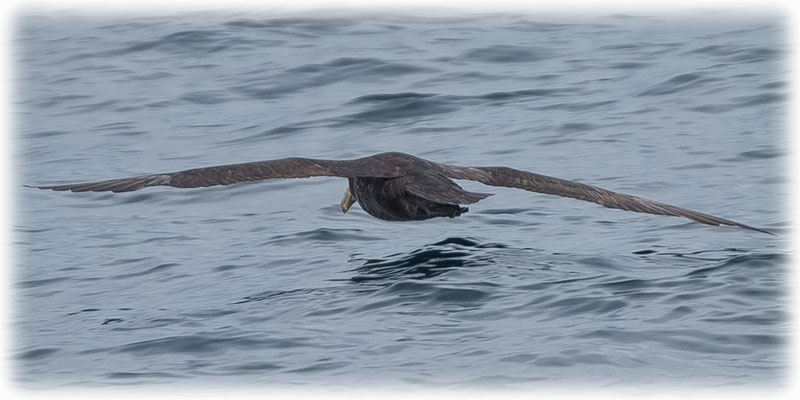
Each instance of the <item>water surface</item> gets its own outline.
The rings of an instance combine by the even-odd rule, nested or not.
[[[346,181],[326,177],[198,189],[151,188],[130,194],[56,193],[15,187],[14,351],[16,380],[26,387],[142,385],[386,385],[526,387],[575,385],[780,386],[787,367],[786,244],[786,57],[785,26],[779,16],[712,13],[685,15],[375,15],[338,13],[285,15],[234,12],[139,16],[27,14],[18,16],[15,40],[15,172],[19,184],[76,182],[290,156],[351,158],[394,149],[453,164],[513,166],[652,198],[776,231],[777,237],[729,227],[709,227],[681,219],[622,212],[583,202],[464,182],[465,189],[496,192],[460,218],[401,223],[375,220],[356,207],[343,216],[338,203]]]

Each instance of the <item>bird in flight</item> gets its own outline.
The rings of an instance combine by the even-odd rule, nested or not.
[[[345,214],[356,201],[364,211],[377,218],[392,221],[424,220],[437,217],[456,217],[468,211],[463,205],[475,203],[493,194],[466,191],[451,179],[476,181],[486,185],[515,188],[535,192],[593,202],[605,207],[649,214],[684,217],[704,224],[734,226],[774,235],[768,231],[741,223],[640,197],[620,193],[573,181],[505,167],[467,167],[438,163],[401,152],[388,152],[351,160],[327,160],[295,157],[263,161],[198,168],[169,173],[161,173],[86,183],[40,186],[28,186],[43,189],[78,192],[96,191],[127,192],[154,186],[170,186],[180,188],[190,188],[232,184],[249,181],[320,176],[334,176],[348,179],[348,186],[341,201],[341,209]]]

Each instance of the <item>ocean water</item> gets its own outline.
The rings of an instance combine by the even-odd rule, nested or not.
[[[322,386],[509,387],[777,387],[785,384],[788,338],[787,91],[787,28],[781,15],[717,11],[665,14],[414,14],[342,11],[293,14],[231,12],[127,15],[72,12],[18,14],[14,29],[13,236],[13,368],[16,384],[29,388],[135,386],[291,387]],[[359,157],[382,151],[403,151],[441,162],[465,165],[507,165],[663,201],[771,230],[777,237],[731,227],[710,227],[685,220],[606,209],[590,203],[461,181],[466,189],[496,193],[459,218],[400,223],[373,219],[356,206],[344,215],[338,205],[347,182],[335,178],[271,181],[201,189],[152,188],[125,194],[48,192],[20,186],[88,181],[230,163],[298,156],[339,159]]]

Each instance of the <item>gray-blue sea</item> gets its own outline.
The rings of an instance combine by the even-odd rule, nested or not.
[[[285,13],[241,11],[180,13],[24,12],[16,14],[13,41],[13,181],[12,338],[14,379],[26,388],[135,386],[250,387],[476,387],[499,388],[576,387],[778,387],[785,384],[788,362],[788,240],[787,26],[782,14],[722,11],[614,14],[333,11]],[[611,210],[592,203],[460,181],[467,190],[496,193],[459,218],[389,223],[369,216],[357,206],[343,215],[338,204],[347,182],[339,178],[282,180],[197,189],[153,188],[122,194],[49,192],[21,186],[89,181],[223,164],[298,156],[336,159],[360,157],[383,151],[401,151],[441,162],[462,165],[503,165],[574,180],[709,213],[773,231],[777,237],[739,228],[706,226],[684,219]]]

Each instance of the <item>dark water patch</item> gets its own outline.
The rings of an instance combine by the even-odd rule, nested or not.
[[[641,255],[647,255],[657,253],[657,251],[655,250],[647,249],[645,250],[641,250],[632,252],[632,254]]]
[[[129,75],[130,79],[144,81],[157,80],[169,78],[174,76],[174,73],[165,72],[157,72],[141,74],[137,74]]]
[[[170,33],[155,39],[143,39],[118,48],[93,52],[87,52],[74,54],[65,59],[64,62],[70,62],[80,60],[86,60],[92,58],[110,59],[121,57],[130,56],[134,53],[149,51],[156,51],[174,55],[204,57],[217,52],[233,49],[239,46],[253,44],[250,40],[240,37],[230,37],[224,31],[215,29],[200,29],[196,30],[189,30]],[[258,43],[262,46],[266,43]]]
[[[358,20],[342,18],[317,18],[295,17],[284,17],[282,18],[252,19],[239,19],[224,23],[225,26],[237,28],[244,28],[260,30],[297,37],[312,38],[322,35],[331,35],[344,33],[350,28],[358,24]]]
[[[673,257],[685,258],[694,260],[713,261],[717,262],[726,260],[733,256],[747,254],[747,250],[735,248],[725,248],[721,249],[715,249],[701,250],[690,252],[669,252],[663,251],[658,254]]]
[[[507,27],[506,29],[523,32],[553,32],[566,30],[574,26],[573,25],[553,22],[531,21],[517,21]]]
[[[616,69],[630,70],[641,69],[649,67],[653,64],[652,63],[638,62],[620,62],[609,65],[609,68]]]
[[[435,249],[417,250],[406,256],[393,259],[372,259],[368,260],[356,270],[360,274],[351,278],[353,282],[375,281],[403,277],[415,279],[426,279],[440,275],[450,270],[470,265],[469,253],[460,251],[454,251]]]
[[[451,237],[405,254],[394,254],[385,258],[377,259],[368,259],[359,267],[354,270],[360,274],[349,279],[353,282],[390,281],[400,278],[409,279],[425,279],[437,276],[454,269],[491,264],[492,257],[486,250],[506,248],[505,245],[494,243],[481,243],[471,238],[455,237]]]
[[[131,121],[120,121],[118,122],[108,123],[94,126],[90,129],[93,131],[121,131],[135,129],[138,123]]]
[[[770,90],[779,89],[783,89],[789,86],[788,82],[782,81],[774,81],[776,82],[771,82],[758,86],[759,89]]]
[[[539,366],[546,367],[568,367],[574,365],[574,362],[564,357],[551,356],[549,357],[543,357],[535,361],[534,364]]]
[[[645,330],[639,331],[629,330],[601,329],[593,332],[581,335],[582,338],[595,339],[604,339],[619,343],[629,343],[652,342],[657,343],[669,348],[695,353],[741,355],[753,353],[753,346],[762,343],[771,343],[775,344],[785,342],[777,335],[731,334],[719,334],[691,329],[679,330]]]
[[[598,49],[600,50],[616,52],[638,52],[643,49],[652,46],[652,43],[638,42],[636,43],[622,43],[607,45],[600,46]]]
[[[607,107],[618,102],[615,100],[607,100],[609,101],[587,102],[565,103],[550,104],[533,108],[531,109],[541,111],[552,110],[566,111],[573,112],[586,111],[598,108]]]
[[[690,51],[690,54],[698,54],[715,57],[724,61],[733,62],[757,62],[770,60],[779,57],[781,51],[767,47],[752,47],[737,45],[709,45]]]
[[[442,98],[394,98],[396,99],[385,100],[373,105],[369,110],[335,118],[339,125],[345,125],[369,123],[385,123],[399,121],[413,121],[425,117],[457,111],[460,107]]]
[[[760,107],[771,104],[780,103],[785,103],[786,99],[786,95],[781,93],[762,93],[757,95],[738,97],[731,99],[731,101],[724,103],[704,104],[699,106],[688,108],[688,110],[713,114],[721,113],[738,109],[752,107]]]
[[[756,299],[773,299],[777,298],[781,295],[782,291],[778,288],[740,288],[734,290],[733,293],[738,296],[745,297],[750,297]]]
[[[459,84],[462,84],[472,82],[477,82],[500,81],[506,79],[504,76],[488,74],[483,72],[443,72],[419,82],[426,84],[436,84],[452,82]],[[451,60],[450,58],[447,58],[438,60],[447,62]],[[554,77],[559,77],[560,75],[555,74]]]
[[[572,122],[568,122],[570,123],[565,123],[561,125],[557,128],[557,132],[561,134],[571,134],[581,132],[589,131],[597,128],[597,126],[590,123]]]
[[[774,103],[783,103],[786,99],[786,95],[779,93],[763,93],[755,95],[739,97],[732,99],[734,100],[734,104],[737,108],[742,107],[759,106]]]
[[[322,64],[315,63],[303,65],[288,69],[283,73],[268,76],[266,84],[256,80],[246,86],[239,86],[233,89],[250,97],[262,99],[272,99],[311,88],[321,87],[344,81],[367,82],[376,79],[388,79],[402,75],[427,72],[433,71],[429,68],[403,63],[386,61],[376,58],[341,57]]]
[[[134,257],[132,258],[120,258],[114,259],[105,263],[101,264],[101,266],[106,267],[116,266],[128,264],[135,264],[144,261],[149,260],[153,257]],[[102,247],[102,245],[99,245],[95,247]]]
[[[60,351],[56,348],[39,348],[31,350],[27,351],[14,355],[14,358],[20,360],[32,361],[46,358]]]
[[[597,257],[593,256],[591,257],[587,257],[575,260],[579,263],[590,267],[594,269],[613,270],[617,270],[622,268],[625,266],[620,264],[620,262],[615,260],[611,258]]]
[[[176,242],[180,242],[200,240],[202,239],[195,237],[183,235],[172,235],[170,236],[159,236],[147,238],[136,243],[140,244],[153,243]]]
[[[114,353],[131,353],[141,356],[163,355],[172,353],[179,354],[197,354],[222,353],[237,349],[248,350],[268,348],[284,349],[289,348],[307,346],[306,340],[298,339],[260,339],[246,336],[222,337],[218,333],[211,335],[199,334],[174,336],[157,339],[136,342],[110,349]]]
[[[460,127],[454,127],[432,126],[417,126],[406,129],[404,132],[409,133],[428,133],[451,132],[460,132],[464,130],[464,128],[459,126]]]
[[[669,311],[669,312],[662,316],[655,318],[646,319],[645,321],[650,323],[659,324],[667,323],[668,322],[681,319],[685,317],[694,313],[694,311],[692,308],[685,306],[679,306]]]
[[[76,315],[81,313],[90,312],[95,312],[100,311],[100,309],[94,308],[86,308],[88,309],[83,309],[79,311],[66,314],[69,315]]]
[[[112,106],[115,106],[121,102],[118,100],[108,100],[104,101],[90,104],[79,105],[67,107],[70,111],[64,115],[86,113],[92,113],[100,111],[104,111],[113,110]]]
[[[768,310],[758,313],[736,313],[730,316],[710,317],[702,318],[699,320],[710,322],[725,324],[744,324],[758,326],[777,324],[785,322],[789,320],[789,316],[786,313],[779,310]]]
[[[522,214],[526,213],[531,210],[528,208],[491,208],[478,211],[477,214],[486,214],[490,215],[507,214]]]
[[[245,373],[259,373],[261,372],[275,370],[284,368],[284,365],[268,362],[251,362],[233,366],[226,369],[236,372]]]
[[[231,304],[242,304],[267,301],[275,299],[300,298],[307,296],[328,295],[323,290],[314,288],[299,288],[301,289],[283,290],[271,290],[247,296],[240,300]]]
[[[112,380],[137,380],[150,378],[169,379],[187,378],[178,374],[159,372],[113,372],[105,375],[106,378]],[[143,384],[148,382],[139,382]]]
[[[504,218],[490,218],[485,220],[487,224],[496,225],[518,226],[523,227],[529,227],[535,225],[539,225],[539,223],[533,223],[526,221],[518,219]]]
[[[236,310],[222,309],[208,309],[210,310],[205,310],[186,313],[182,314],[182,316],[198,319],[213,319],[233,314],[240,312]]]
[[[557,89],[523,89],[523,90],[491,92],[485,94],[466,97],[469,99],[474,99],[494,101],[498,101],[503,100],[503,101],[534,97],[550,97],[559,95],[562,91]]]
[[[287,371],[291,373],[299,373],[303,374],[308,373],[317,373],[323,371],[334,370],[343,368],[351,364],[348,362],[321,362],[308,366]]]
[[[547,310],[554,316],[559,318],[573,316],[580,314],[585,314],[598,315],[610,313],[624,308],[628,306],[627,302],[620,300],[608,300],[596,297],[586,297],[578,296],[554,301],[546,304]]]
[[[369,110],[337,118],[342,124],[360,123],[391,122],[401,120],[414,120],[422,117],[453,112],[458,110],[467,105],[473,106],[506,104],[508,102],[537,98],[547,98],[561,95],[567,89],[522,89],[511,91],[501,91],[472,95],[445,95],[430,93],[423,93],[409,92],[365,95],[352,100],[349,104],[362,104],[366,103],[372,105]]]
[[[500,243],[491,242],[487,243],[482,243],[478,240],[473,238],[465,237],[449,237],[443,240],[432,244],[432,245],[437,246],[450,245],[450,244],[463,246],[467,247],[482,248],[505,248],[509,247]]]
[[[707,277],[712,274],[736,267],[751,269],[758,268],[769,268],[780,264],[785,261],[785,255],[774,253],[772,254],[754,254],[733,256],[715,265],[694,270],[686,274],[687,277]]]
[[[164,100],[165,101],[161,101],[149,102],[144,104],[144,107],[149,108],[164,108],[172,106],[176,104],[176,102]]]
[[[117,275],[112,277],[112,279],[123,279],[151,274],[161,272],[179,265],[181,265],[177,263],[164,263],[148,269],[143,271],[131,273]]]
[[[311,230],[284,235],[278,235],[271,237],[271,239],[263,244],[296,243],[319,242],[365,241],[376,241],[383,240],[383,238],[367,235],[362,229],[339,229],[320,228]]]
[[[536,354],[523,353],[521,354],[516,354],[500,358],[500,361],[519,363],[527,363],[536,359],[539,356]]]
[[[237,45],[249,43],[249,41],[241,37],[235,38],[228,37],[223,30],[208,29],[204,30],[190,30],[171,33],[157,39],[141,41],[133,44],[121,50],[117,51],[116,55],[152,50],[175,54],[190,55],[206,55],[220,51],[230,49]]]
[[[606,355],[588,353],[590,354],[577,354],[573,355],[569,354],[560,356],[552,356],[539,358],[534,363],[535,365],[543,367],[567,367],[580,364],[597,365],[605,364],[610,365],[614,365],[614,363],[610,362]]]
[[[362,78],[368,76],[378,76],[382,77],[397,76],[405,74],[432,71],[428,68],[420,67],[409,64],[393,62],[389,62],[376,58],[340,57],[323,64],[308,64],[286,70],[289,73],[315,75],[321,76],[330,83],[342,80],[356,78]]]
[[[438,287],[433,293],[430,302],[436,304],[469,304],[469,305],[482,302],[492,295],[489,291],[465,288],[443,287]]]
[[[621,294],[640,290],[646,288],[653,286],[649,281],[641,279],[624,278],[608,282],[598,283],[590,286],[596,287],[600,287],[611,290],[613,294]]]
[[[707,163],[697,163],[695,164],[689,164],[671,167],[668,167],[668,169],[673,170],[683,170],[704,169],[710,169],[718,167],[716,166],[718,165]]]
[[[708,45],[690,51],[689,54],[702,54],[714,56],[729,56],[737,53],[742,51],[742,47],[737,45]]]
[[[145,135],[149,134],[152,132],[141,130],[124,130],[126,131],[121,131],[113,133],[113,135],[127,137],[133,137]],[[121,109],[117,109],[117,111],[121,111]]]
[[[778,58],[782,54],[779,50],[763,47],[759,48],[750,48],[730,57],[728,61],[739,62],[760,62]]]
[[[786,155],[786,152],[773,147],[764,147],[764,148],[742,152],[733,157],[728,157],[721,159],[721,161],[730,162],[739,162],[752,161],[764,159],[780,158]]]
[[[697,88],[706,83],[716,80],[715,78],[708,78],[698,73],[686,73],[684,74],[677,75],[667,80],[641,92],[636,96],[658,96],[672,94]]]
[[[92,98],[94,96],[88,95],[78,95],[71,94],[67,95],[57,95],[48,97],[47,100],[42,101],[35,103],[36,107],[46,108],[61,104],[61,103],[76,100],[80,100]]]
[[[224,92],[217,90],[216,91],[212,90],[213,91],[201,91],[191,92],[184,94],[179,98],[190,103],[205,105],[210,105],[222,103],[228,101],[228,99],[224,94]]]
[[[401,92],[403,93],[388,93],[372,94],[360,96],[350,101],[348,104],[371,103],[382,103],[387,101],[404,100],[411,100],[424,99],[438,96],[438,94],[432,93]]]
[[[278,139],[287,137],[307,130],[311,128],[309,125],[293,124],[291,125],[285,125],[258,132],[250,135],[217,142],[220,144],[248,144],[265,139]]]
[[[124,194],[120,196],[111,196],[110,198],[117,204],[133,204],[137,203],[158,202],[164,198],[158,194],[160,193],[152,192],[141,192],[139,193],[130,193]]]
[[[16,227],[12,230],[15,232],[26,233],[41,233],[50,231],[54,228],[49,228],[45,227],[41,228],[30,228],[20,227]]]
[[[403,93],[387,93],[364,95],[350,101],[349,104],[369,103],[373,104],[377,104],[394,101],[432,99],[442,99],[453,103],[468,104],[483,104],[488,101],[492,102],[499,101],[510,101],[535,97],[552,97],[562,95],[569,89],[522,89],[510,91],[498,91],[472,95],[445,95],[433,93],[401,92]]]
[[[456,58],[456,60],[493,63],[525,63],[541,61],[550,58],[554,57],[554,52],[548,48],[531,46],[527,47],[507,45],[496,45],[470,49]]]
[[[115,324],[127,321],[127,324],[114,327],[110,329],[115,332],[135,332],[142,331],[146,332],[156,329],[176,325],[187,324],[187,320],[184,318],[150,318],[143,321],[139,322],[132,318],[111,318],[107,320],[113,320],[108,324]],[[109,349],[102,349],[100,350],[90,350],[86,352],[101,352]]]
[[[21,281],[16,284],[17,287],[22,288],[31,288],[50,285],[58,283],[64,281],[71,279],[68,277],[57,277],[53,278],[41,279],[35,280],[31,280]]]
[[[303,317],[320,317],[331,316],[344,313],[348,310],[348,307],[326,307],[326,308],[314,310],[303,314]]]
[[[213,270],[216,272],[224,272],[233,270],[238,269],[251,267],[254,265],[247,264],[243,265],[237,264],[224,264],[226,265],[221,265],[214,268]]]

